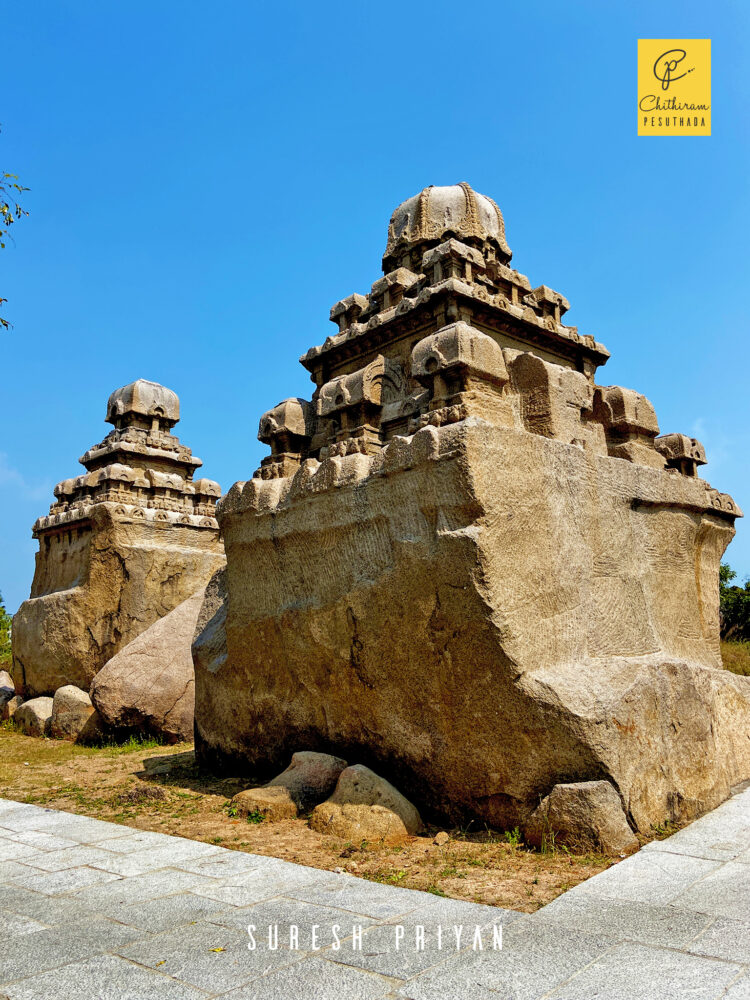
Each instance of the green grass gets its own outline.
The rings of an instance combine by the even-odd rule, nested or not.
[[[440,897],[447,898],[447,893],[435,885],[433,884],[428,886],[426,890],[427,892],[435,895]]]
[[[103,750],[114,755],[136,751],[140,751],[158,748],[165,745],[164,741],[152,736],[136,734],[132,734],[123,741],[119,741],[115,739],[106,740],[99,744],[92,746],[92,749],[99,750]]]
[[[87,744],[72,744],[78,751],[99,752],[103,751],[110,754],[116,754],[154,749],[166,745],[163,740],[155,737],[137,734],[131,734],[125,740],[110,737],[100,742]],[[18,732],[13,719],[0,722],[0,731],[11,732]],[[48,743],[60,744],[58,740],[50,741],[48,737],[43,738]]]
[[[504,840],[514,849],[520,846],[522,840],[522,836],[518,827],[517,826],[512,830],[504,831]]]

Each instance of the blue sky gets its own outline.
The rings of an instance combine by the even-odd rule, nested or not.
[[[533,0],[523,3],[306,3],[194,2],[190,0],[5,0],[0,167],[18,173],[29,188],[30,217],[16,227],[16,243],[0,255],[0,287],[13,328],[0,342],[0,588],[11,611],[28,595],[36,547],[29,528],[50,503],[55,482],[78,473],[77,458],[110,429],[102,422],[109,392],[139,376],[162,382],[180,393],[183,417],[177,431],[224,488],[251,476],[265,450],[256,440],[259,414],[288,395],[309,395],[313,387],[297,357],[331,333],[330,304],[376,280],[392,208],[425,185],[466,181],[501,205],[516,268],[566,294],[572,305],[567,320],[605,343],[613,355],[598,381],[636,388],[653,400],[662,430],[699,436],[709,453],[705,477],[750,512],[748,444],[748,132],[750,8],[746,2]],[[710,138],[637,138],[635,115],[636,46],[638,37],[713,39],[713,134]],[[750,574],[750,529],[742,522],[726,557],[743,575]]]

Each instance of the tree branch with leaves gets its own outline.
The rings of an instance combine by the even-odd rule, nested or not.
[[[7,172],[0,172],[0,249],[6,248],[7,242],[13,239],[11,229],[20,219],[29,214],[21,205],[17,199],[30,189],[21,184],[17,175]],[[0,326],[6,330],[10,329],[11,323],[0,315]],[[0,296],[0,307],[8,300],[4,297]]]
[[[720,567],[720,624],[721,638],[726,641],[750,642],[750,580],[746,580],[743,587],[732,584],[737,575],[728,564],[722,563]]]

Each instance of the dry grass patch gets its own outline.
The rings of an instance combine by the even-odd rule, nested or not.
[[[746,676],[750,676],[750,642],[721,642],[721,652],[724,668],[740,675]]]
[[[0,727],[0,797],[50,806],[140,828],[167,833],[329,870],[340,869],[377,882],[422,890],[445,896],[532,912],[567,889],[610,866],[613,860],[595,855],[573,855],[564,850],[542,853],[524,847],[517,831],[454,830],[448,843],[439,847],[432,842],[438,827],[395,848],[366,842],[352,844],[311,830],[304,818],[271,824],[233,816],[229,801],[236,792],[253,784],[249,777],[222,777],[202,771],[196,764],[191,744],[163,748],[151,741],[99,748],[81,747],[62,741],[25,737],[8,725]]]

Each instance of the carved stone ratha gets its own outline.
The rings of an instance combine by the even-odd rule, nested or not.
[[[633,827],[693,816],[721,801],[735,782],[750,777],[750,680],[721,670],[718,625],[718,568],[740,509],[695,473],[706,458],[699,443],[682,435],[661,436],[652,403],[635,390],[597,384],[596,373],[610,355],[598,341],[562,321],[569,305],[564,296],[512,269],[502,214],[494,202],[463,185],[428,188],[396,208],[390,223],[383,272],[368,294],[350,295],[330,310],[338,331],[301,358],[315,385],[312,400],[286,399],[261,418],[259,436],[272,450],[252,479],[233,485],[217,510],[227,551],[226,601],[194,643],[197,751],[202,760],[274,771],[299,749],[323,751],[368,764],[386,776],[427,814],[514,826],[558,783],[606,779],[616,787]]]
[[[139,380],[114,392],[108,400],[106,419],[115,429],[79,459],[86,473],[59,483],[54,489],[56,500],[47,516],[39,517],[32,530],[39,545],[30,599],[23,603],[14,619],[12,632],[14,681],[28,695],[51,693],[69,683],[87,690],[99,668],[125,645],[202,587],[225,561],[214,510],[221,491],[217,482],[193,477],[202,462],[170,432],[179,419],[179,400],[175,393],[157,383]]]

